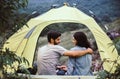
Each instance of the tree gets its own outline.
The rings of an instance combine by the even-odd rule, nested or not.
[[[6,40],[7,39],[15,32],[23,26],[27,21],[28,20],[24,18],[27,16],[29,15],[25,13],[20,13],[20,9],[23,9],[27,7],[28,1],[29,0],[0,0],[0,48],[1,48]]]
[[[0,0],[0,36],[1,36],[4,38],[3,41],[2,45],[4,43],[5,39],[11,35],[11,34],[15,32],[25,24],[28,21],[24,18],[28,15],[24,13],[20,13],[19,10],[25,8],[27,6],[28,2],[28,0]],[[29,79],[25,77],[27,76],[21,76],[21,75],[19,76],[17,72],[17,69],[21,68],[21,63],[26,63],[26,61],[29,66],[28,62],[29,64],[28,60],[23,57],[23,58],[16,55],[15,52],[9,50],[9,48],[6,48],[6,51],[4,51],[0,50],[0,61],[1,65],[0,66],[0,70],[2,73],[0,75],[0,79],[1,79],[2,76],[2,79]],[[28,72],[27,68],[23,68],[20,70],[24,70],[26,74],[29,74],[29,70]],[[16,69],[14,65],[15,62],[18,62],[18,65],[16,65]],[[12,69],[10,71],[12,72],[8,72],[8,68]],[[7,31],[8,33],[9,31],[8,35],[9,33],[9,36],[6,36]],[[2,46],[1,43],[0,45]]]
[[[28,0],[0,0],[0,35],[4,34],[5,33],[9,30],[15,31],[19,29],[21,27],[26,23],[26,20],[24,19],[26,15],[27,14],[22,14],[18,11],[21,9],[25,8],[27,6],[28,2]]]

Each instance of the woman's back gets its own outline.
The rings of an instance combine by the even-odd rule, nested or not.
[[[92,65],[91,61],[92,63],[92,55],[90,54],[86,54],[86,55],[79,57],[69,57],[68,64],[67,76],[68,75],[92,75],[92,71],[90,70]],[[72,48],[70,49],[72,50],[83,50],[87,49],[84,47],[76,46]]]

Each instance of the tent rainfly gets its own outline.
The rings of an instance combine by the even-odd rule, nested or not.
[[[4,48],[8,47],[11,51],[15,51],[18,56],[22,56],[26,58],[30,62],[30,66],[32,66],[34,57],[35,50],[36,48],[36,44],[39,36],[42,30],[47,26],[54,23],[68,22],[75,23],[80,23],[87,26],[88,28],[92,33],[96,41],[100,55],[101,59],[103,60],[107,59],[109,60],[109,62],[105,62],[103,64],[104,70],[105,70],[109,71],[114,72],[115,68],[115,65],[113,68],[112,67],[113,65],[115,63],[111,62],[110,61],[118,60],[117,59],[119,58],[118,53],[114,45],[109,45],[113,43],[112,42],[106,34],[100,27],[93,18],[87,15],[76,8],[74,7],[66,6],[67,5],[58,8],[54,8],[43,14],[28,21],[27,26],[28,24],[29,28],[24,25],[22,29],[19,30],[8,39],[4,45]],[[111,67],[112,69],[111,71]]]

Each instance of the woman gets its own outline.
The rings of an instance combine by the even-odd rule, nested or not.
[[[67,71],[67,75],[86,75],[84,76],[88,75],[92,75],[91,67],[92,63],[92,55],[90,54],[85,54],[85,55],[78,57],[69,57]],[[75,46],[76,47],[71,48],[71,50],[84,50],[88,48],[91,48],[89,41],[87,40],[87,36],[82,32],[76,32],[73,36],[73,42]]]

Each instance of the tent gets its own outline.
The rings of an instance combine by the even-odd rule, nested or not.
[[[26,58],[27,58],[30,63],[30,65],[31,67],[33,63],[34,55],[38,38],[42,30],[47,26],[54,23],[68,22],[75,23],[79,23],[87,26],[88,28],[92,33],[96,41],[100,55],[102,60],[108,59],[109,61],[109,62],[104,62],[103,65],[104,69],[108,71],[110,71],[111,69],[112,68],[112,72],[115,70],[115,65],[113,68],[111,67],[113,66],[114,63],[110,62],[111,61],[117,60],[118,56],[118,53],[114,45],[109,45],[113,43],[112,42],[106,34],[100,27],[93,18],[87,15],[81,11],[74,7],[72,7],[64,5],[64,6],[57,8],[50,9],[49,11],[39,16],[28,21],[27,26],[28,24],[29,28],[24,25],[22,29],[19,30],[8,39],[4,45],[4,48],[7,47],[12,51],[15,51],[17,55],[22,56]]]

